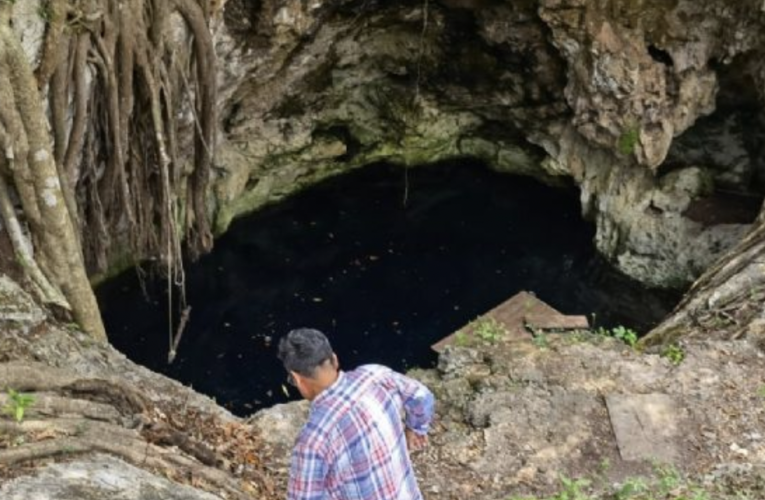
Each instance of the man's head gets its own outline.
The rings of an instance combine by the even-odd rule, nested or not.
[[[318,330],[306,328],[299,328],[291,331],[280,340],[278,348],[278,357],[294,381],[294,384],[304,398],[312,400],[323,390],[330,386],[337,379],[338,361],[326,336]]]

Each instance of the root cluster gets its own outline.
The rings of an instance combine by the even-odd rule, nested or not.
[[[21,422],[0,416],[0,468],[54,459],[61,456],[71,456],[97,452],[110,454],[137,466],[178,481],[191,484],[231,499],[270,497],[276,490],[274,482],[255,455],[264,452],[257,440],[257,435],[247,426],[233,422],[225,423],[180,409],[161,409],[143,398],[140,393],[121,382],[102,379],[82,379],[66,371],[35,363],[0,363],[0,388],[12,387],[34,397]],[[9,404],[9,398],[3,394],[0,398],[0,408]]]
[[[163,264],[175,287],[183,284],[181,240],[185,237],[192,258],[211,249],[212,243],[206,194],[215,143],[215,58],[208,25],[210,14],[205,0],[46,0],[40,12],[47,24],[40,65],[33,71],[11,26],[12,1],[0,0],[0,149],[0,211],[18,259],[44,301],[72,310],[77,321],[97,339],[106,339],[85,271],[98,272],[118,258],[156,258]],[[47,124],[43,98],[46,94],[50,112]],[[23,211],[21,217],[14,208],[17,198]],[[179,152],[193,149],[193,158]],[[194,144],[181,144],[187,136]]]

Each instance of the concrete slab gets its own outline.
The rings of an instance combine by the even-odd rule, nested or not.
[[[556,315],[549,315],[538,317],[528,315],[525,319],[527,326],[533,330],[556,330],[561,331],[566,330],[589,329],[589,322],[586,316],[580,315],[567,316],[559,313]]]
[[[512,297],[486,313],[479,318],[493,319],[503,325],[507,331],[509,338],[532,338],[527,326],[530,321],[544,325],[544,329],[557,329],[588,328],[589,325],[585,316],[567,316],[559,312],[529,292],[522,291]],[[440,352],[448,345],[456,341],[457,334],[462,332],[470,338],[473,334],[469,324],[465,326],[431,346],[436,352]]]
[[[605,398],[611,422],[622,459],[628,461],[650,460],[673,465],[680,458],[676,443],[679,434],[674,401],[667,394],[644,394],[642,395],[610,395]]]

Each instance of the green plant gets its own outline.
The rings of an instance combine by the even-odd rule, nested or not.
[[[565,336],[570,344],[575,344],[585,342],[588,338],[588,332],[581,330],[575,330]]]
[[[576,479],[571,479],[561,475],[560,479],[562,486],[561,491],[554,496],[538,500],[592,500],[593,498],[584,491],[591,486],[591,481],[582,478]],[[536,500],[536,497],[530,497],[512,496],[506,500]]]
[[[495,343],[507,334],[505,327],[495,319],[490,317],[482,317],[472,323],[472,330],[475,336],[476,336],[482,340],[491,343]]]
[[[711,484],[703,485],[685,476],[671,465],[654,464],[652,474],[647,476],[636,476],[628,477],[619,483],[611,483],[604,475],[594,483],[588,478],[572,479],[565,477],[560,478],[561,485],[557,492],[551,496],[511,496],[506,500],[713,500],[752,500],[760,496],[751,496],[749,491],[734,490],[723,496],[718,495],[719,488]],[[600,474],[604,474],[611,465],[605,459],[599,466]]]
[[[469,339],[466,333],[462,331],[461,331],[456,334],[455,339],[455,343],[457,346],[464,347],[468,345],[469,341]]]
[[[625,500],[633,498],[646,492],[649,488],[646,482],[643,478],[638,477],[634,478],[627,478],[616,490],[614,494],[614,500]]]
[[[591,498],[584,490],[588,489],[591,484],[590,480],[581,478],[577,479],[572,479],[561,475],[560,480],[564,489],[560,493],[553,498],[553,500],[587,500]]]
[[[38,16],[46,23],[50,22],[52,17],[52,13],[49,4],[42,4],[38,7],[37,12]]]
[[[543,349],[549,347],[548,339],[546,334],[542,332],[537,332],[532,336],[532,341],[537,348]]]
[[[613,328],[608,329],[601,327],[596,330],[596,334],[608,337],[612,337],[622,341],[631,347],[635,347],[638,339],[638,335],[637,332],[629,328],[620,325]]]
[[[685,353],[681,346],[677,344],[670,344],[664,348],[661,352],[661,356],[667,359],[674,365],[678,365],[682,362],[685,357]]]
[[[7,404],[3,407],[2,412],[14,418],[16,422],[20,422],[23,420],[25,411],[33,403],[35,399],[33,395],[20,393],[12,389],[8,389],[7,393],[9,400]]]
[[[682,483],[682,478],[679,472],[672,465],[654,465],[654,468],[658,476],[658,484],[661,494],[668,495]]]
[[[618,146],[619,152],[625,155],[631,155],[634,151],[639,139],[639,130],[637,126],[632,126],[625,130],[621,135],[618,140]]]
[[[765,398],[765,385],[761,385],[763,386],[760,386],[757,392],[758,396],[762,398]]]
[[[634,330],[620,326],[616,326],[612,331],[614,337],[624,342],[631,347],[634,347],[638,339],[637,334]]]

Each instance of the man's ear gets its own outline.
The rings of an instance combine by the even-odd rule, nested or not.
[[[303,383],[302,376],[295,371],[290,370],[289,373],[293,383],[296,388],[299,388],[302,383]]]
[[[336,354],[334,352],[332,355],[332,365],[335,370],[339,370],[339,361]]]

